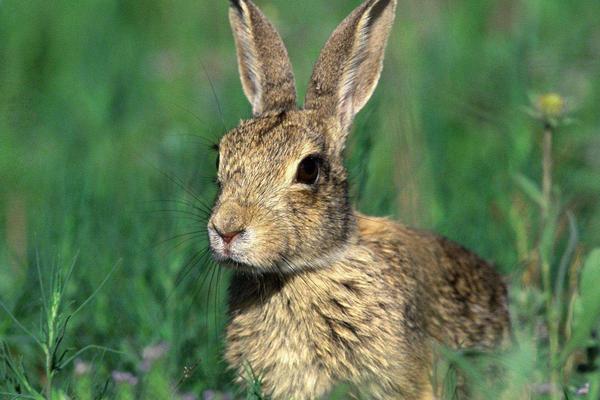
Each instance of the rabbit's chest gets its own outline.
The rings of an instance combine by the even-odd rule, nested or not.
[[[321,396],[331,389],[334,382],[345,381],[358,383],[369,379],[381,365],[389,364],[389,358],[394,358],[399,324],[389,314],[396,300],[389,296],[380,298],[376,295],[370,295],[356,283],[358,279],[338,285],[331,281],[326,287],[316,286],[316,279],[299,281],[303,286],[288,285],[275,291],[259,295],[251,288],[235,282],[231,288],[230,311],[231,317],[227,332],[226,360],[247,380],[250,369],[260,378],[266,390],[281,394],[273,398],[305,397],[297,396],[299,390],[310,398]]]
[[[333,374],[328,360],[335,353],[327,341],[327,332],[314,322],[317,317],[316,312],[309,310],[298,310],[298,305],[293,306],[287,303],[287,299],[272,299],[268,303],[251,309],[233,311],[231,320],[227,330],[227,343],[226,358],[230,365],[237,369],[243,380],[260,379],[266,393],[271,393],[274,398],[286,398],[291,393],[306,392],[312,397],[322,396],[332,386]],[[251,370],[256,376],[247,375]]]

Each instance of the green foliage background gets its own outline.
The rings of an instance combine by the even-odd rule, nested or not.
[[[66,311],[75,309],[110,277],[83,310],[69,321],[64,347],[78,349],[94,344],[118,350],[124,354],[90,350],[78,358],[92,364],[91,392],[122,393],[111,381],[111,372],[118,369],[138,375],[143,348],[165,341],[170,346],[166,357],[152,374],[144,375],[152,393],[167,393],[181,380],[177,392],[235,391],[220,355],[225,306],[226,274],[202,262],[185,269],[193,256],[207,246],[203,234],[176,236],[203,229],[178,201],[196,202],[189,190],[209,204],[212,199],[215,155],[210,148],[226,130],[251,114],[239,82],[233,43],[227,19],[227,2],[203,0],[86,0],[80,1],[0,0],[0,300],[31,332],[40,333],[42,301],[36,265],[47,284],[53,268],[66,269],[75,258],[75,270],[65,290]],[[347,155],[356,206],[364,213],[395,216],[408,224],[437,231],[494,260],[507,276],[520,275],[528,250],[535,247],[538,213],[513,180],[517,173],[539,182],[541,125],[526,113],[532,95],[555,90],[566,97],[575,123],[560,129],[555,136],[555,185],[560,188],[561,204],[576,215],[579,235],[577,254],[584,254],[600,242],[600,3],[596,0],[402,0],[379,89],[357,120]],[[337,24],[360,2],[356,0],[256,0],[282,33],[295,67],[301,99],[320,48]],[[16,355],[21,355],[30,381],[44,384],[43,364],[31,339],[0,309],[0,337]],[[85,381],[68,366],[57,378],[66,393],[73,393]],[[185,366],[193,368],[189,378],[183,379]],[[150,398],[139,389],[130,396]],[[558,231],[568,229],[563,217]],[[178,281],[178,272],[189,271]]]

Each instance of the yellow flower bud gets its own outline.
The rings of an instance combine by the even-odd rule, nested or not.
[[[541,95],[537,98],[536,105],[539,112],[546,118],[557,119],[561,118],[566,111],[566,102],[564,98],[560,95],[556,93],[549,93],[547,94]]]

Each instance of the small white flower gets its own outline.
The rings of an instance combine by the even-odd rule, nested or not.
[[[113,379],[117,384],[121,383],[128,384],[134,386],[138,384],[139,379],[132,374],[128,372],[118,371],[113,371],[111,375]]]

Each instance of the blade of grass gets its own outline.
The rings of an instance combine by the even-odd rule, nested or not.
[[[116,262],[111,270],[96,289],[72,314],[71,312],[71,316],[75,315],[80,311],[99,293],[110,278],[117,268],[121,265],[122,259]]]
[[[30,331],[22,324],[20,322],[12,313],[0,299],[0,305],[13,321],[16,325],[35,341],[39,346],[43,348],[44,347],[40,340]]]
[[[60,364],[59,368],[62,369],[73,361],[82,354],[90,350],[100,350],[104,352],[108,352],[127,356],[131,356],[129,353],[122,351],[102,346],[96,345],[88,345],[78,351],[68,358],[62,363]]]

